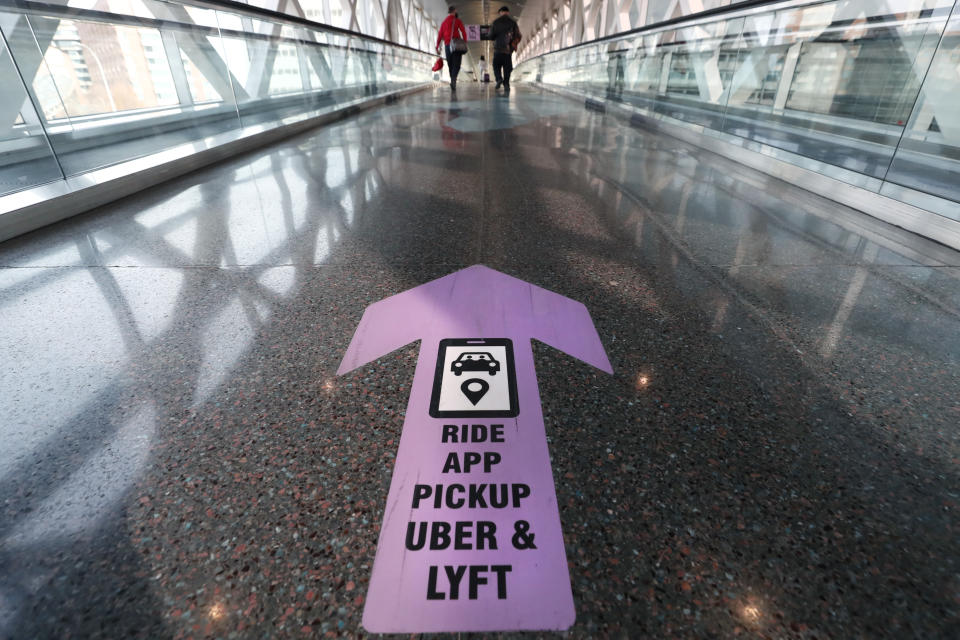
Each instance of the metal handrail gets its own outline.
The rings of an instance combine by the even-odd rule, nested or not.
[[[520,63],[531,61],[547,55],[552,55],[560,52],[619,39],[642,33],[655,31],[679,24],[688,23],[697,23],[726,14],[732,14],[747,10],[773,5],[806,4],[815,4],[829,0],[810,0],[790,3],[790,0],[743,0],[732,4],[705,10],[638,27],[630,30],[608,35],[545,52],[529,58],[524,58]]]
[[[12,7],[23,13],[34,15],[53,15],[66,18],[79,18],[108,23],[157,28],[166,27],[170,28],[183,27],[184,23],[156,18],[149,18],[93,9],[89,9],[33,0],[9,0]],[[430,55],[435,55],[434,51],[426,51],[377,37],[295,16],[253,6],[229,0],[177,0],[178,4],[195,6],[212,9],[221,9],[308,27],[318,31],[332,32],[337,34]],[[277,40],[275,36],[190,24],[191,31],[236,35],[243,34],[244,37],[267,40]],[[295,38],[281,38],[289,41],[306,42],[312,44],[325,44],[306,41]]]
[[[427,51],[404,45],[381,38],[365,34],[347,29],[310,20],[304,17],[295,16],[264,8],[254,6],[232,0],[187,0],[186,3],[204,6],[228,8],[233,11],[237,11],[261,15],[272,19],[288,21],[306,26],[317,27],[353,37],[358,37],[377,42],[404,48],[413,51],[435,55],[436,51]]]

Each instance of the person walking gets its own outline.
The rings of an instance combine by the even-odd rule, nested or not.
[[[466,37],[465,26],[459,18],[455,7],[450,6],[447,17],[439,27],[436,48],[439,55],[441,41],[444,42],[446,56],[450,78],[451,90],[455,91],[457,80],[461,65],[462,57],[466,50]]]
[[[512,54],[521,38],[521,34],[517,25],[510,15],[510,10],[506,5],[498,10],[499,17],[491,24],[490,35],[494,42],[494,48],[493,66],[496,82],[496,90],[503,86],[505,93],[510,93],[510,77],[513,68],[512,59]]]

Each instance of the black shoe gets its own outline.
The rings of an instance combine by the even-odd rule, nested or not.
[[[508,83],[504,83],[504,89],[505,93],[509,93],[510,91],[510,86]]]
[[[502,82],[500,81],[499,80],[496,84],[495,90],[499,90],[501,88]]]

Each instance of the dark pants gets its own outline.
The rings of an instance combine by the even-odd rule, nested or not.
[[[493,66],[495,78],[498,84],[502,82],[505,86],[509,87],[509,82],[513,67],[512,60],[512,54],[508,53],[495,53],[493,57]]]
[[[457,52],[452,52],[449,45],[445,45],[445,50],[449,73],[450,75],[451,81],[455,82],[460,71],[463,53]]]

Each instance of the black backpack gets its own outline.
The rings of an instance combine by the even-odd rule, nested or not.
[[[496,38],[494,45],[495,49],[502,51],[513,51],[512,44],[519,30],[515,22],[511,20],[512,24],[510,29],[499,34]]]

